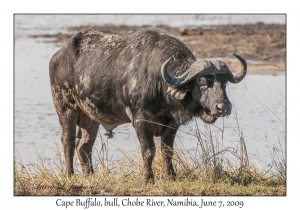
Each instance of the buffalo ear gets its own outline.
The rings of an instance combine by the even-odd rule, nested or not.
[[[167,93],[171,95],[173,97],[179,100],[183,100],[186,95],[187,92],[190,91],[188,87],[188,86],[177,88],[176,88],[169,86],[167,90]]]

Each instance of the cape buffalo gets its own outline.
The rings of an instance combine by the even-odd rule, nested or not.
[[[73,172],[73,156],[76,149],[82,168],[83,174],[87,174],[93,171],[91,154],[100,123],[106,130],[108,135],[112,135],[112,130],[119,125],[125,123],[132,123],[140,143],[143,160],[143,174],[146,180],[153,179],[152,162],[155,155],[155,146],[153,136],[160,136],[163,159],[163,169],[168,176],[175,176],[172,161],[174,137],[179,126],[188,122],[194,117],[200,117],[205,123],[214,123],[218,117],[229,115],[232,107],[225,90],[227,82],[238,83],[245,77],[247,68],[246,60],[235,54],[233,55],[242,63],[239,72],[233,75],[227,65],[221,61],[197,60],[192,53],[182,41],[160,29],[143,29],[126,35],[105,31],[97,31],[89,30],[85,32],[80,32],[71,38],[67,45],[54,54],[49,63],[51,87],[53,100],[62,130],[61,140],[63,144],[65,157],[66,173],[69,177]],[[76,125],[80,127],[76,137]]]

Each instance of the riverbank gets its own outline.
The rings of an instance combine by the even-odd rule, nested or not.
[[[192,28],[175,28],[162,25],[156,27],[163,29],[177,37],[184,42],[198,59],[212,59],[216,58],[221,59],[227,63],[233,70],[238,69],[240,65],[233,56],[232,53],[237,53],[244,57],[248,63],[248,74],[263,74],[284,75],[286,72],[286,25],[272,24],[256,23],[258,24],[232,25],[221,25]],[[45,34],[33,35],[30,37],[35,38],[44,37],[46,42],[53,42],[61,46],[67,43],[71,36],[80,31],[84,31],[91,28],[95,30],[107,30],[125,34],[134,32],[140,28],[150,28],[146,25],[141,27],[137,26],[117,25],[105,25],[101,26],[95,25],[84,25],[86,26],[67,27],[67,33]]]
[[[47,167],[43,160],[43,155],[39,155],[39,160],[30,167],[23,165],[21,161],[15,159],[14,182],[14,195],[17,196],[286,196],[286,192],[285,159],[275,161],[280,166],[274,174],[269,171],[265,171],[251,164],[247,158],[246,145],[244,145],[243,153],[237,148],[233,151],[229,148],[220,151],[215,151],[216,148],[207,148],[207,153],[196,157],[190,153],[185,154],[175,151],[173,164],[176,170],[177,175],[175,180],[165,176],[162,167],[162,156],[159,145],[156,145],[157,149],[157,153],[152,166],[155,179],[155,182],[145,182],[142,175],[143,163],[142,158],[140,154],[126,155],[120,160],[107,163],[100,153],[95,156],[93,163],[96,172],[87,176],[82,175],[77,156],[75,154],[75,174],[69,178],[64,175],[64,156],[62,152],[62,148],[59,149],[61,159],[59,164],[52,168]],[[230,152],[234,153],[237,158],[234,162],[230,162],[222,157],[222,153]],[[212,140],[209,147],[213,146]]]

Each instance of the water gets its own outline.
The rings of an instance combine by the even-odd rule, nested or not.
[[[285,16],[281,15],[273,16],[269,15],[261,16],[248,15],[244,16],[229,15],[225,16],[208,16],[200,15],[178,16],[166,15],[140,16],[128,15],[123,17],[110,15],[102,16],[96,16],[86,15],[82,16],[62,15],[49,15],[37,16],[27,15],[23,16],[15,15],[15,22],[15,131],[14,143],[16,155],[26,164],[37,158],[37,153],[49,160],[58,160],[55,142],[59,142],[61,130],[51,97],[48,69],[49,59],[60,48],[52,43],[47,43],[42,39],[32,39],[27,36],[31,34],[43,34],[65,32],[67,26],[94,24],[106,24],[110,23],[139,25],[146,24],[154,25],[161,24],[167,24],[173,26],[212,24],[243,23],[261,22],[272,23],[285,23]],[[255,161],[259,158],[263,167],[271,162],[270,152],[273,146],[285,148],[285,76],[259,75],[247,75],[243,82],[235,85],[230,83],[227,90],[230,100],[234,103],[237,116],[237,120],[233,114],[224,120],[225,131],[222,138],[222,133],[218,128],[223,128],[223,119],[219,119],[214,126],[209,126],[212,132],[213,138],[218,140],[224,147],[233,146],[238,146],[239,135],[237,133],[242,131],[251,161]],[[116,134],[114,138],[108,140],[109,157],[116,160],[122,156],[122,151],[131,152],[139,147],[135,132],[131,124],[124,124],[113,130]],[[193,152],[197,144],[197,139],[192,135],[195,131],[195,123],[191,123],[186,126],[181,126],[176,142],[183,142],[186,151]],[[205,125],[201,120],[197,120],[198,125],[202,132],[205,133]],[[101,127],[99,134],[104,134],[104,129]],[[100,140],[98,139],[97,149],[99,150]],[[102,137],[107,141],[106,137]]]
[[[96,25],[112,24],[119,25],[137,25],[135,26],[147,25],[156,26],[161,24],[173,27],[185,27],[189,26],[193,27],[198,26],[212,25],[227,24],[241,24],[262,22],[267,23],[286,24],[285,15],[201,15],[196,15],[15,15],[15,25],[17,37],[23,36],[27,36],[28,34],[51,33],[61,32],[69,26]]]

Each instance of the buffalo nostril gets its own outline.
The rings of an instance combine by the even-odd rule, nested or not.
[[[230,114],[231,110],[231,104],[229,103],[221,103],[217,105],[217,108],[221,114],[222,113]]]

